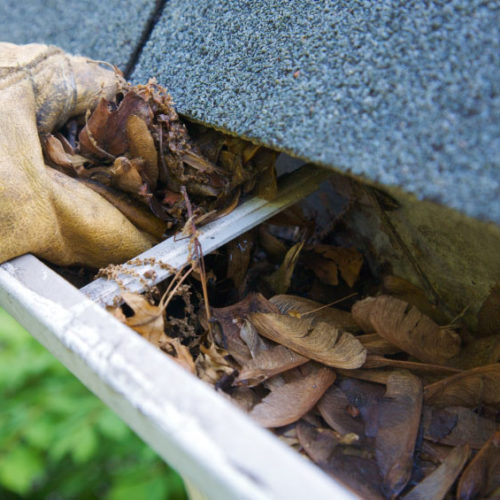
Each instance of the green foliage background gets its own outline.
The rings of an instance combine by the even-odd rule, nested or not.
[[[0,498],[7,500],[19,498],[61,500],[73,499],[138,500],[162,500],[169,499],[182,500],[186,498],[181,479],[110,410],[81,384],[77,379],[11,317],[0,308]]]

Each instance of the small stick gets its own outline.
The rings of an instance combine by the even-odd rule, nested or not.
[[[211,317],[208,299],[208,293],[206,279],[206,273],[204,263],[202,248],[197,236],[197,232],[194,220],[193,210],[185,186],[181,186],[181,191],[185,201],[188,214],[188,223],[190,226],[194,247],[195,257],[200,274],[203,295],[209,335],[212,336],[211,323]]]

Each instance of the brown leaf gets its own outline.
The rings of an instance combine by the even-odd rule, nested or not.
[[[145,120],[135,114],[131,114],[127,119],[126,124],[126,130],[129,147],[129,151],[132,158],[140,158],[144,160],[143,174],[151,189],[156,189],[159,174],[158,165],[158,157],[154,141],[147,124]]]
[[[137,293],[125,292],[121,295],[125,302],[134,312],[133,316],[125,318],[125,324],[133,329],[150,342],[158,347],[161,347],[160,342],[165,335],[164,330],[164,323],[163,312],[160,307],[150,304],[145,297]]]
[[[318,321],[322,321],[328,323],[333,327],[351,332],[355,332],[359,330],[358,326],[353,319],[351,314],[345,311],[331,307],[327,307],[323,304],[309,299],[293,295],[276,295],[270,299],[270,302],[277,306],[279,310],[282,314],[288,314],[298,318],[306,315]]]
[[[79,135],[80,148],[83,154],[91,154],[96,157],[104,160],[122,155],[128,150],[128,142],[126,129],[126,125],[128,118],[132,114],[141,118],[149,124],[152,118],[152,112],[149,105],[143,97],[134,91],[129,91],[125,96],[120,104],[117,108],[110,102],[102,98]]]
[[[376,449],[376,459],[383,478],[383,489],[387,496],[392,497],[399,494],[404,488],[410,479],[413,465],[413,455],[419,427],[423,394],[422,383],[418,378],[406,371],[394,371],[387,380],[387,389],[378,409],[378,430],[375,443]]]
[[[491,335],[496,333],[500,333],[500,284],[498,284],[491,289],[490,293],[483,303],[478,314],[478,325],[477,329],[479,334],[483,336]]]
[[[244,283],[250,262],[254,245],[254,239],[253,232],[249,231],[228,243],[226,247],[228,258],[228,263],[226,277],[233,280],[234,286],[238,289]]]
[[[462,500],[468,500],[474,498],[497,498],[500,487],[500,431],[496,431],[472,460],[466,468],[459,481],[457,491],[457,499]]]
[[[378,334],[363,334],[356,337],[366,348],[369,353],[382,355],[391,354],[395,354],[401,352],[400,348],[389,342]]]
[[[478,449],[482,447],[496,429],[496,425],[494,421],[480,416],[468,408],[460,407],[449,407],[442,409],[424,406],[422,422],[424,438],[444,445],[453,446],[468,444],[472,449]]]
[[[449,319],[442,311],[434,305],[430,303],[426,296],[424,291],[420,288],[400,277],[392,275],[384,276],[383,287],[385,294],[390,295],[406,302],[414,306],[424,314],[428,316],[433,320],[440,325],[449,324]]]
[[[268,350],[261,351],[252,359],[243,366],[236,381],[237,383],[246,385],[252,387],[275,375],[279,374],[306,363],[309,359],[281,345],[277,345]]]
[[[257,311],[268,312],[278,312],[278,309],[260,294],[249,294],[245,299],[230,306],[222,308],[212,308],[212,317],[221,325],[223,337],[219,344],[223,345],[234,358],[242,365],[243,365],[252,358],[248,347],[240,336],[241,320],[246,318],[249,313]]]
[[[373,460],[351,454],[339,444],[338,439],[333,432],[326,429],[320,429],[302,421],[297,424],[297,434],[300,443],[307,454],[315,463],[336,480],[345,484],[363,498],[372,500],[385,498],[381,495],[379,487],[381,480],[377,466]]]
[[[368,354],[366,361],[362,368],[392,367],[401,369],[405,369],[417,372],[430,374],[440,376],[461,373],[461,370],[447,366],[425,363],[391,359],[376,355]]]
[[[287,252],[283,261],[279,268],[268,277],[266,279],[272,289],[276,293],[286,293],[290,286],[293,273],[301,251],[304,245],[304,242],[299,242],[291,247]]]
[[[471,342],[455,357],[448,361],[449,365],[463,369],[469,369],[495,363],[500,362],[500,334],[490,336],[476,339]]]
[[[363,258],[360,252],[354,248],[345,248],[321,244],[307,249],[311,259],[307,260],[306,265],[311,268],[318,278],[327,284],[334,285],[338,285],[338,270],[346,283],[352,288],[357,280],[363,263]]]
[[[457,406],[474,407],[484,404],[500,407],[500,364],[497,363],[468,370],[458,374],[451,376],[429,385],[424,388],[424,396],[426,404],[441,408],[451,406]]]
[[[378,409],[379,403],[385,392],[385,387],[381,384],[362,381],[348,378],[340,381],[339,386],[347,397],[351,407],[348,409],[356,414],[358,411],[364,424],[364,434],[368,437],[375,437],[378,429]]]
[[[258,404],[252,410],[249,415],[263,427],[280,427],[295,422],[311,409],[335,380],[335,373],[331,370],[313,363],[308,363],[302,367],[294,369],[290,374],[286,383],[274,389]]]
[[[405,495],[401,498],[405,500],[426,500],[431,499],[436,500],[440,500],[444,498],[451,487],[462,470],[470,454],[470,448],[466,445],[462,445],[454,448],[448,455],[441,465]]]
[[[372,334],[375,330],[370,319],[370,315],[376,303],[376,297],[368,297],[364,299],[359,301],[354,304],[352,308],[351,313],[355,322],[364,333],[368,334]]]
[[[82,156],[66,152],[60,139],[51,134],[47,134],[43,138],[42,142],[45,155],[49,161],[61,167],[65,167],[69,172],[67,173],[72,173],[74,168],[81,166],[88,160]]]
[[[323,322],[316,323],[310,318],[295,318],[290,316],[270,313],[253,313],[248,316],[261,335],[289,348],[302,355],[320,362],[332,367],[351,368],[358,368],[366,361],[366,350],[362,345],[352,334],[342,331]]]
[[[252,358],[254,358],[263,351],[267,351],[270,347],[270,342],[258,335],[257,331],[250,321],[246,319],[242,319],[240,322],[240,330],[239,334],[241,339],[245,342],[250,352]]]
[[[401,300],[387,296],[380,296],[374,299],[368,299],[369,309],[369,321],[377,333],[406,352],[425,362],[442,364],[459,353],[461,340],[459,335],[452,330],[440,328],[437,324],[428,317],[424,315],[416,308]],[[353,314],[356,320],[355,308],[353,308]]]
[[[197,374],[195,363],[188,347],[182,344],[179,338],[171,338],[165,335],[160,341],[159,344],[160,348],[177,362],[184,368],[191,373],[195,375]]]
[[[200,344],[200,353],[196,360],[196,367],[198,375],[201,379],[213,385],[214,385],[225,375],[230,375],[235,371],[235,367],[226,358],[228,354],[225,350],[218,347],[213,343],[208,347]]]
[[[318,403],[317,408],[326,423],[333,429],[341,434],[346,434],[353,433],[359,436],[363,436],[364,430],[364,426],[360,417],[354,418],[349,412],[352,408],[351,404],[345,393],[337,385],[332,385],[325,393]],[[360,414],[359,408],[355,408]]]
[[[137,194],[139,193],[144,182],[141,173],[142,166],[140,161],[135,160],[130,160],[124,156],[120,156],[114,161],[113,166],[109,168],[109,173],[112,177],[111,181],[114,186],[126,192]]]
[[[269,259],[273,263],[281,263],[287,251],[287,246],[280,240],[276,237],[270,233],[265,224],[261,224],[258,228],[259,240],[260,247],[265,251]]]

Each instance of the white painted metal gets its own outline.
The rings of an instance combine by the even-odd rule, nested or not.
[[[210,387],[185,371],[161,352],[117,320],[34,257],[27,255],[0,265],[0,304],[22,324],[84,383],[104,401],[170,464],[210,498],[218,500],[249,499],[351,499],[356,497],[257,425]]]
[[[205,255],[213,251],[291,205],[299,201],[316,190],[321,182],[325,180],[331,175],[331,171],[310,165],[306,165],[287,176],[280,182],[278,195],[271,201],[255,197],[243,203],[229,214],[209,224],[200,228],[198,237]],[[137,257],[144,260],[152,257],[166,263],[175,268],[179,268],[187,263],[189,252],[188,248],[189,238],[179,239],[175,237],[171,237]],[[111,304],[116,296],[120,295],[120,289],[116,282],[100,278],[82,288],[82,292],[95,301],[103,305]],[[151,269],[155,271],[155,278],[148,281],[152,286],[168,277],[170,273],[158,266],[137,266],[125,265],[141,274],[145,271]],[[123,273],[120,278],[126,288],[131,291],[144,291],[144,286],[138,279]]]

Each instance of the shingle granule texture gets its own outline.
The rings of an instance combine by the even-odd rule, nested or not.
[[[77,1],[57,0],[0,0],[0,40],[20,44],[37,42],[56,45],[71,53],[111,62],[124,70],[131,55],[138,44],[148,19],[155,7],[155,0],[136,0],[132,1],[116,0],[81,0]]]
[[[496,1],[462,0],[442,1],[277,1],[170,0],[145,47],[133,76],[134,82],[143,82],[153,75],[169,88],[181,113],[305,158],[388,185],[398,186],[422,199],[433,200],[457,209],[471,216],[500,223],[500,3]]]

